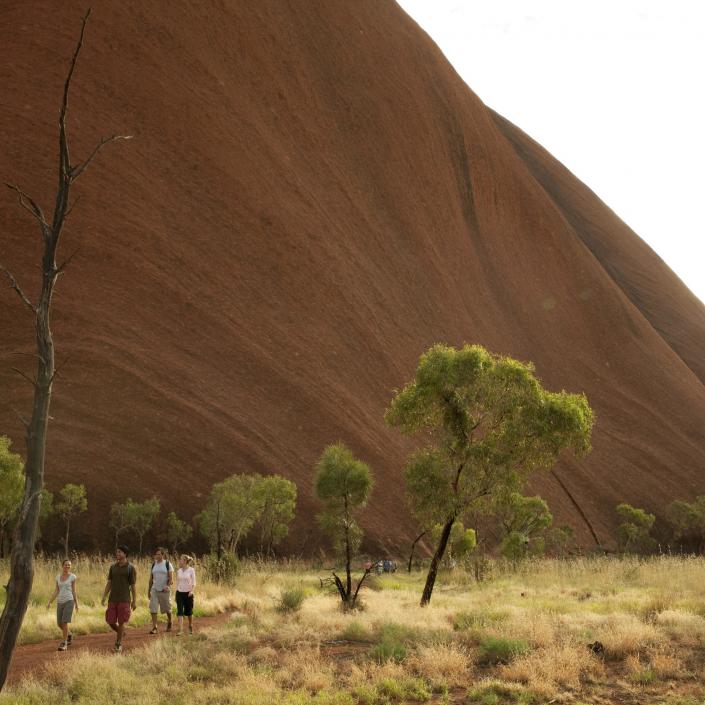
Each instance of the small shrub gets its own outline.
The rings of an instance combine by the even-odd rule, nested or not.
[[[306,597],[305,590],[301,587],[295,587],[282,590],[277,608],[281,613],[289,613],[298,612],[301,608]]]
[[[233,585],[235,581],[235,577],[240,574],[240,563],[237,557],[231,553],[222,553],[220,560],[216,554],[212,553],[205,556],[203,560],[203,568],[208,578],[214,582]]]
[[[385,640],[371,648],[369,652],[369,657],[379,663],[382,664],[392,661],[399,663],[403,661],[407,655],[407,650],[405,645],[397,640]]]
[[[356,621],[351,621],[345,628],[341,634],[341,638],[348,641],[366,642],[373,641],[370,633],[364,625]]]
[[[482,640],[479,647],[478,662],[485,665],[500,664],[507,664],[518,656],[522,656],[529,652],[530,648],[526,641],[503,638],[490,637]]]
[[[629,678],[634,683],[640,685],[649,685],[653,683],[657,680],[657,676],[656,671],[652,668],[644,668],[646,669],[639,670],[631,674]]]

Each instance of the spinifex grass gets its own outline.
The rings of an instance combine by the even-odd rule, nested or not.
[[[705,560],[667,557],[648,560],[602,558],[565,561],[537,560],[515,566],[497,562],[489,566],[490,580],[478,584],[462,570],[442,574],[430,607],[418,607],[424,575],[403,573],[377,581],[376,590],[364,590],[364,610],[350,614],[340,610],[338,598],[319,587],[317,572],[245,563],[234,588],[200,583],[196,597],[215,610],[230,604],[237,610],[226,623],[185,642],[162,639],[117,658],[82,654],[74,661],[64,661],[0,696],[0,705],[53,702],[106,705],[124,698],[139,704],[163,701],[255,705],[276,702],[288,705],[348,705],[435,701],[442,702],[517,703],[614,701],[632,692],[634,702],[702,701],[705,652],[704,598]],[[77,564],[82,601],[99,601],[106,565]],[[40,572],[29,616],[37,634],[56,567],[45,566]],[[281,596],[294,585],[308,595],[298,610],[280,611]],[[596,655],[587,644],[600,641],[605,651]],[[140,590],[141,609],[145,617],[146,582]],[[149,566],[145,561],[137,566],[143,581]],[[94,605],[87,608],[100,621],[103,611]],[[52,614],[46,631],[55,634]]]

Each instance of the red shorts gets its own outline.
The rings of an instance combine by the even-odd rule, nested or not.
[[[123,624],[129,622],[131,614],[130,603],[128,602],[120,602],[116,603],[109,603],[105,615],[105,619],[108,624]]]

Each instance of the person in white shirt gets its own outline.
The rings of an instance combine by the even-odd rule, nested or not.
[[[57,598],[57,624],[62,631],[63,639],[60,643],[58,649],[60,651],[66,651],[69,644],[72,644],[72,635],[69,630],[70,625],[74,609],[78,612],[78,600],[76,590],[76,575],[71,572],[72,562],[68,559],[64,559],[62,566],[62,572],[56,576],[54,593],[47,604],[47,609],[50,607],[52,602]]]
[[[167,559],[165,549],[157,548],[154,552],[154,561],[151,568],[148,592],[149,606],[152,622],[152,628],[149,633],[153,635],[158,633],[157,623],[158,611],[167,615],[167,632],[171,631],[172,627],[171,587],[173,583],[173,568]]]
[[[194,599],[193,595],[196,584],[196,577],[195,570],[192,566],[192,558],[185,554],[181,554],[179,561],[179,566],[176,577],[176,596],[178,627],[178,635],[182,635],[183,631],[183,616],[188,617],[189,634],[193,634],[193,609]]]

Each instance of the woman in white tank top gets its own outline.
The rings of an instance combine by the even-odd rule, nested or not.
[[[62,570],[60,574],[56,576],[54,593],[47,604],[48,609],[56,598],[57,600],[57,624],[62,631],[63,639],[60,643],[58,649],[60,651],[66,651],[68,646],[72,641],[72,635],[69,630],[69,626],[71,622],[74,609],[78,612],[78,602],[76,590],[76,575],[70,571],[72,566],[70,559],[65,559],[62,565]]]

